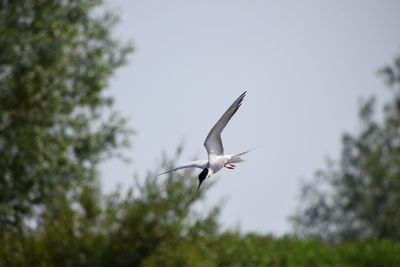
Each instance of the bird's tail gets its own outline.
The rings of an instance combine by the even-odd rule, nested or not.
[[[236,154],[232,155],[229,161],[229,162],[234,163],[239,163],[245,161],[241,156],[255,149],[257,147],[253,148],[244,152],[243,152]]]

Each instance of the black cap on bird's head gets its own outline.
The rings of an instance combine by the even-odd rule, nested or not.
[[[206,168],[199,174],[198,179],[199,177],[199,184],[197,189],[198,191],[203,181],[206,179],[209,172],[208,168]]]

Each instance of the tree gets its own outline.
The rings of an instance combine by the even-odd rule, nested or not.
[[[360,117],[362,125],[361,132],[355,136],[344,134],[342,141],[343,147],[339,163],[330,162],[326,170],[318,171],[314,179],[303,185],[302,197],[303,205],[292,219],[298,232],[334,241],[351,240],[367,237],[400,241],[400,57],[395,60],[393,65],[385,67],[381,72],[385,75],[392,94],[391,100],[386,103],[383,110],[383,120],[378,120],[375,116],[375,99],[371,98],[360,107]]]
[[[46,205],[50,203],[57,194],[61,194],[70,201],[77,199],[87,186],[95,181],[97,164],[112,153],[121,145],[126,145],[129,132],[124,125],[124,121],[112,109],[112,99],[104,95],[108,80],[117,68],[125,63],[127,54],[133,50],[131,46],[120,42],[112,38],[110,31],[117,18],[108,12],[97,12],[103,1],[97,0],[68,0],[64,1],[52,0],[21,0],[17,1],[0,0],[0,193],[0,237],[10,231],[25,232],[32,216],[42,212]]]
[[[219,209],[215,207],[202,212],[195,211],[194,205],[199,203],[213,183],[207,183],[201,191],[197,191],[197,177],[193,175],[193,170],[188,169],[183,172],[169,174],[163,177],[158,177],[149,172],[145,177],[135,179],[135,184],[125,194],[118,190],[110,195],[98,194],[98,190],[92,186],[86,187],[85,192],[81,194],[82,198],[77,202],[83,206],[87,206],[86,210],[76,209],[63,194],[57,195],[38,218],[38,226],[22,238],[3,238],[0,244],[0,266],[147,266],[174,266],[179,265],[188,266],[208,266],[212,259],[213,251],[209,248],[217,234],[219,226],[216,219]],[[162,165],[163,169],[170,168],[174,165],[172,160],[164,160]]]
[[[120,197],[119,193],[108,198],[105,226],[109,243],[103,255],[102,262],[105,267],[115,264],[122,266],[207,266],[209,252],[208,247],[216,233],[219,227],[217,220],[220,208],[214,207],[200,213],[195,211],[194,206],[200,202],[212,184],[210,180],[201,190],[197,192],[197,178],[192,169],[188,169],[182,172],[170,173],[163,177],[158,177],[149,172],[142,182],[137,177],[135,185],[131,188],[126,197]],[[176,160],[163,160],[162,169],[172,169]],[[178,148],[177,158],[180,153]]]

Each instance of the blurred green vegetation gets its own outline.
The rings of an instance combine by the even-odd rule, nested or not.
[[[344,134],[342,140],[342,149],[341,158],[337,161],[331,160],[328,164],[327,169],[318,171],[313,179],[303,185],[302,198],[302,204],[297,214],[292,217],[298,232],[302,235],[315,237],[332,242],[338,242],[368,238],[400,241],[400,57],[396,57],[393,63],[383,68],[380,72],[386,79],[390,92],[390,98],[384,105],[379,117],[376,111],[376,102],[373,96],[362,103],[359,111],[361,130],[356,135]]]
[[[106,196],[99,187],[98,164],[107,158],[121,155],[119,149],[129,147],[128,138],[133,131],[128,130],[123,119],[113,109],[112,98],[105,96],[108,80],[116,69],[124,64],[132,47],[112,37],[112,27],[118,18],[102,8],[102,0],[0,0],[0,266],[400,266],[400,244],[397,242],[399,223],[386,223],[390,213],[395,221],[399,213],[398,189],[395,179],[398,151],[385,145],[384,139],[372,146],[375,139],[380,140],[374,127],[361,137],[375,137],[369,143],[373,148],[358,149],[356,155],[364,157],[359,169],[373,177],[390,173],[389,183],[381,195],[379,180],[370,180],[375,183],[373,188],[380,190],[365,191],[368,187],[361,188],[361,192],[369,193],[362,198],[364,206],[377,209],[375,199],[380,201],[379,209],[368,217],[372,222],[376,218],[384,234],[353,235],[343,239],[340,231],[330,232],[323,221],[311,221],[309,231],[320,222],[320,233],[338,233],[340,243],[333,244],[317,238],[308,237],[307,239],[289,235],[277,238],[270,235],[221,230],[218,222],[219,206],[206,210],[198,208],[212,184],[208,183],[199,192],[196,189],[197,178],[190,170],[166,175],[165,177],[155,177],[154,173],[134,178],[134,185],[126,191],[119,190]],[[385,123],[390,124],[388,136],[398,134],[397,114],[400,104],[388,104]],[[388,67],[385,71],[392,85],[399,84],[398,67]],[[171,161],[165,157],[159,169],[167,169],[173,166],[180,152]],[[307,222],[309,211],[297,215],[298,222]],[[371,126],[367,103],[364,109],[368,127]],[[369,224],[364,233],[374,233]],[[400,103],[396,89],[395,103]],[[387,129],[380,126],[379,134]],[[353,183],[342,184],[340,189]]]
[[[87,188],[81,199],[89,208],[85,210],[73,207],[64,197],[53,199],[53,203],[38,219],[37,227],[23,235],[10,231],[2,234],[0,266],[372,266],[397,266],[400,261],[400,243],[387,240],[366,239],[353,242],[346,242],[336,245],[315,239],[302,239],[289,235],[278,238],[272,236],[253,233],[244,234],[234,231],[220,231],[218,220],[219,209],[215,207],[201,213],[194,208],[195,203],[199,203],[213,184],[207,183],[202,191],[197,191],[195,177],[190,170],[179,174],[171,174],[162,179],[149,172],[144,179],[137,178],[134,186],[125,194],[118,191],[112,194],[101,196],[96,188]],[[172,165],[174,161],[165,161],[162,166],[167,167]]]
[[[52,0],[48,1],[0,0],[0,7],[0,195],[0,230],[8,229],[22,233],[27,230],[27,223],[48,206],[59,205],[63,207],[70,202],[78,202],[81,194],[95,183],[97,164],[102,160],[113,155],[117,148],[127,145],[129,131],[124,125],[124,121],[112,108],[112,98],[104,96],[108,80],[112,73],[125,62],[127,53],[131,51],[132,47],[121,43],[111,37],[111,30],[116,21],[114,16],[106,12],[95,16],[92,12],[101,5],[101,1],[90,0],[64,1]],[[52,199],[59,199],[56,203]]]

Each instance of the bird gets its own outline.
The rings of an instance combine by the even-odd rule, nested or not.
[[[197,189],[198,190],[205,179],[216,173],[224,167],[232,170],[236,168],[235,163],[239,163],[245,160],[241,157],[245,154],[251,151],[252,149],[236,154],[224,154],[224,149],[221,137],[222,132],[232,117],[237,111],[241,105],[247,91],[245,91],[233,102],[209,132],[204,143],[208,156],[208,160],[197,160],[189,162],[159,174],[158,176],[186,168],[199,168],[203,171],[198,175],[199,183]]]

